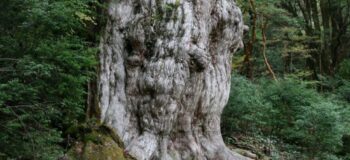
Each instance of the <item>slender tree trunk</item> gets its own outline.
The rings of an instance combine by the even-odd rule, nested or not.
[[[218,160],[246,159],[226,148],[220,132],[220,116],[229,96],[231,69],[231,56],[238,48],[243,47],[242,39],[243,27],[241,12],[233,0],[112,0],[109,5],[108,20],[105,33],[101,42],[100,65],[100,71],[98,83],[99,93],[99,106],[101,113],[101,121],[115,130],[126,146],[126,152],[140,160],[158,159],[165,160],[209,159]]]
[[[254,71],[252,59],[253,59],[253,54],[254,44],[256,40],[256,36],[257,20],[257,13],[256,9],[255,2],[254,0],[249,0],[249,4],[250,8],[249,11],[251,22],[250,21],[251,30],[250,32],[251,34],[247,43],[244,47],[244,52],[245,56],[244,60],[244,64],[242,68],[244,73],[249,79],[253,79],[254,75]]]
[[[266,66],[269,73],[275,82],[276,80],[277,82],[277,79],[273,70],[268,60],[266,53],[266,41],[267,43],[266,34],[268,22],[267,18],[265,18],[263,16],[262,21],[263,21],[261,26],[262,36],[262,45],[263,45],[262,49],[262,53],[264,58],[264,62]],[[264,20],[264,18],[265,19],[265,23]]]

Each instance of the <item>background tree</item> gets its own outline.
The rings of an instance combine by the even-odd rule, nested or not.
[[[59,0],[55,1],[47,0],[13,0],[0,2],[0,118],[0,157],[11,159],[55,159],[63,154],[68,145],[66,130],[72,125],[84,120],[84,115],[86,91],[86,84],[93,75],[93,69],[96,64],[95,57],[96,50],[94,45],[95,39],[89,35],[90,26],[94,26],[92,5],[95,1],[75,0],[69,1]]]
[[[350,107],[347,98],[349,94],[348,89],[349,53],[348,49],[340,49],[347,46],[349,33],[348,19],[349,9],[349,1],[305,0],[294,0],[290,1],[280,0],[262,1],[256,0],[254,1],[237,1],[242,7],[245,22],[250,25],[250,32],[245,37],[245,47],[243,52],[238,52],[233,61],[233,68],[238,69],[240,74],[250,79],[249,81],[243,78],[233,78],[232,91],[241,93],[231,96],[224,114],[222,127],[227,141],[238,146],[244,146],[250,150],[254,150],[258,153],[266,154],[277,159],[346,159],[349,152],[348,148],[349,144],[348,135],[349,118],[348,114]],[[273,72],[278,82],[270,82],[273,77]],[[255,42],[251,46],[252,38]]]

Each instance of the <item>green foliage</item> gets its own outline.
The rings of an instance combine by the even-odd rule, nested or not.
[[[279,142],[294,146],[299,151],[311,158],[317,157],[321,158],[325,156],[335,156],[342,148],[342,137],[349,131],[346,127],[350,124],[347,119],[349,108],[344,105],[346,103],[341,103],[336,99],[322,95],[314,89],[308,87],[309,83],[295,79],[287,78],[282,79],[278,82],[274,82],[262,79],[255,84],[235,74],[232,80],[232,91],[229,102],[223,114],[223,132],[227,135],[236,134],[238,133],[247,135],[260,135],[268,137],[276,137]],[[280,148],[285,148],[285,145]]]
[[[261,92],[259,86],[252,83],[248,80],[238,75],[234,75],[232,79],[232,85],[230,97],[228,104],[223,113],[223,125],[225,132],[236,132],[247,131],[251,132],[255,131],[260,128],[264,125],[265,121],[268,117],[266,111],[268,111],[270,106],[264,102],[263,96]]]
[[[69,1],[61,0],[52,1],[48,0],[13,0],[0,2],[0,54],[0,125],[0,150],[7,158],[22,159],[57,159],[64,151],[62,146],[63,136],[66,128],[75,123],[84,119],[85,92],[85,84],[92,78],[96,64],[95,55],[96,51],[94,43],[86,33],[90,26],[95,25],[94,14],[91,4],[97,3],[92,0],[73,0]]]
[[[270,155],[277,159],[335,159],[346,158],[341,156],[349,154],[348,148],[349,144],[343,138],[349,135],[350,121],[350,82],[349,39],[350,19],[348,15],[350,4],[345,0],[335,1],[331,4],[321,0],[248,0],[236,0],[242,9],[245,22],[250,28],[250,32],[245,37],[244,41],[246,46],[244,52],[240,52],[234,62],[234,69],[239,69],[239,73],[249,78],[249,80],[235,76],[232,80],[232,91],[228,105],[223,114],[223,130],[225,135],[240,134],[254,136],[258,135],[269,139],[273,137],[277,139],[278,152],[282,153]],[[279,83],[266,79],[270,74],[267,68],[267,62],[279,78]],[[283,156],[282,151],[291,149],[292,154],[302,154],[302,157]],[[262,31],[266,31],[266,59],[262,56],[264,39],[262,35]],[[294,147],[284,147],[288,145]],[[296,149],[299,153],[294,153]]]
[[[345,81],[344,84],[339,87],[336,91],[340,99],[348,102],[349,104],[350,102],[350,83],[349,81]],[[350,106],[349,107],[350,109]]]
[[[340,107],[330,102],[319,102],[321,103],[316,103],[306,108],[303,108],[303,114],[298,115],[294,125],[289,132],[291,137],[290,138],[299,144],[306,147],[311,154],[316,154],[321,151],[327,153],[335,153],[339,150],[342,145],[342,137],[345,133],[345,129],[339,112]]]
[[[338,74],[339,76],[345,79],[350,80],[350,60],[348,59],[344,61],[340,64],[340,68]]]

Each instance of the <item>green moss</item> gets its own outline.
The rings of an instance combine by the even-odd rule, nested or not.
[[[70,160],[132,160],[134,159],[130,156],[124,153],[124,148],[120,139],[111,129],[105,126],[100,126],[96,131],[96,129],[89,133],[84,135],[83,142],[77,142],[70,150],[67,154]]]
[[[87,142],[84,149],[84,154],[83,152],[82,158],[85,160],[129,160],[129,158],[128,157],[124,155],[124,149],[122,148],[116,143],[114,141],[111,137],[103,137],[103,141],[102,144],[98,144],[91,142]]]
[[[87,134],[84,136],[84,142],[92,142],[97,144],[101,144],[103,141],[102,136],[105,136],[101,134],[94,131],[94,132]]]
[[[101,126],[100,125],[99,130],[105,134],[110,136],[114,141],[115,142],[120,146],[124,148],[125,147],[122,141],[113,130],[114,129],[109,128],[111,127],[105,126]]]

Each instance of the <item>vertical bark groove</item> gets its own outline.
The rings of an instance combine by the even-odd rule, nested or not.
[[[108,20],[105,33],[101,42],[99,85],[99,96],[102,122],[114,129],[124,142],[127,152],[140,160],[160,159],[165,160],[181,160],[194,159],[203,160],[207,159],[226,160],[245,159],[226,148],[221,136],[220,127],[220,118],[222,111],[228,100],[230,84],[232,54],[239,48],[243,47],[242,41],[243,27],[241,12],[233,0],[218,0],[214,1],[198,0],[112,0],[109,5]]]

